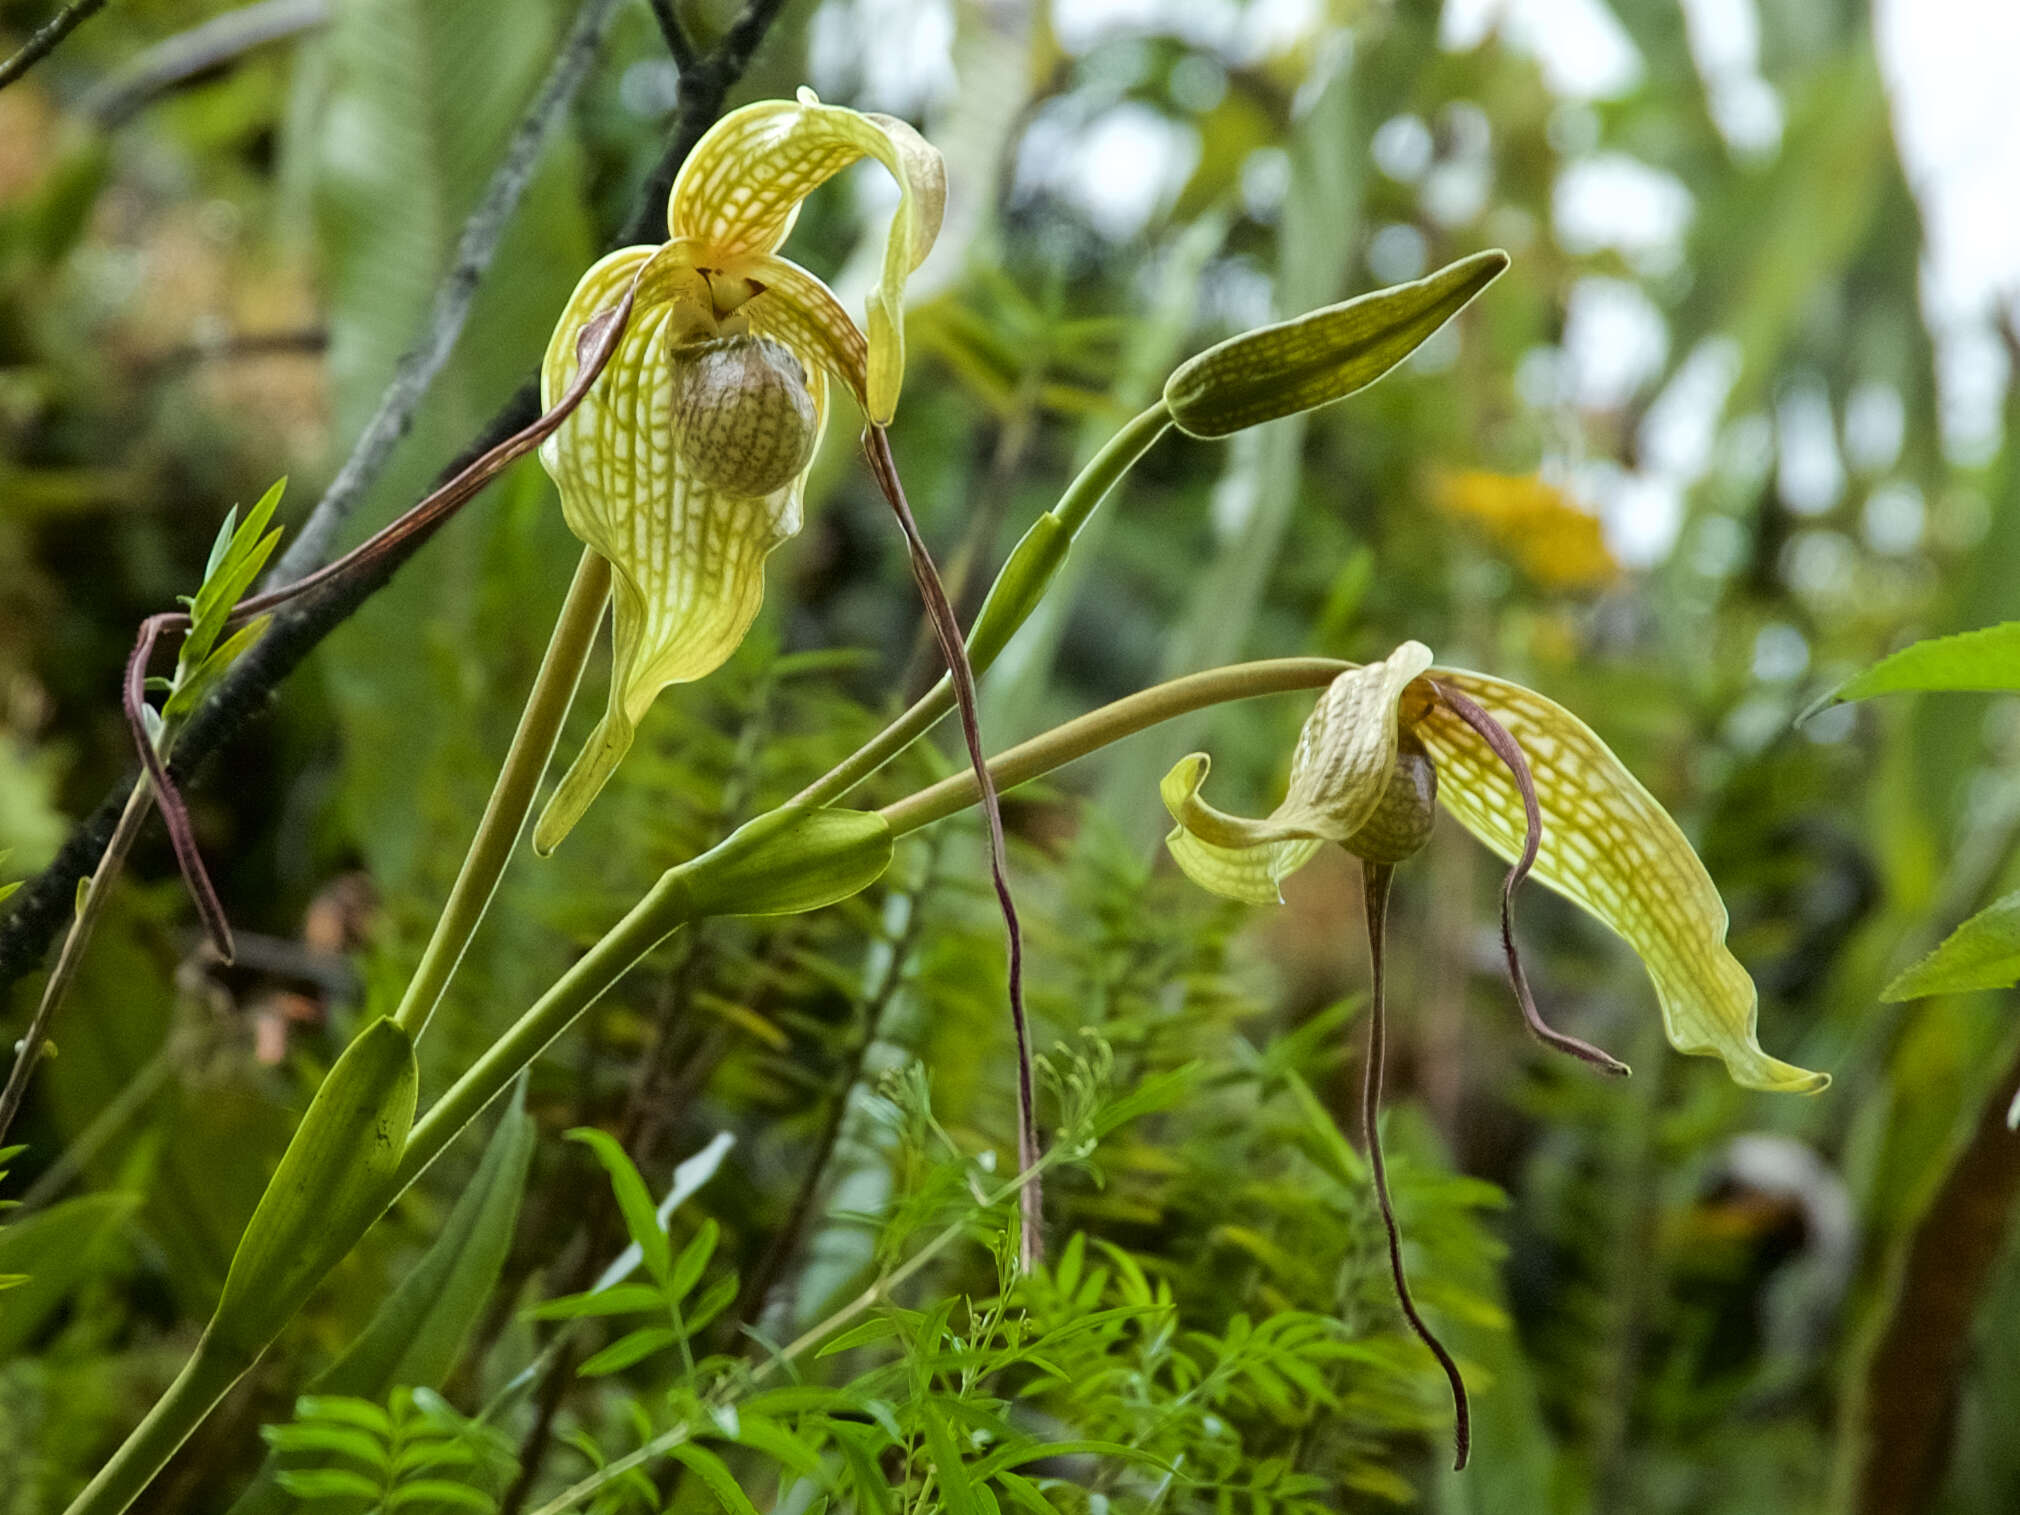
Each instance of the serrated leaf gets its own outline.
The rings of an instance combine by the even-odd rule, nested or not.
[[[2006,896],[1964,922],[1946,940],[1885,987],[1880,998],[1892,1003],[1935,995],[2004,988],[2020,982],[2020,891]]]
[[[607,1133],[592,1127],[570,1129],[568,1138],[588,1145],[605,1168],[632,1243],[639,1247],[648,1271],[663,1288],[669,1282],[671,1271],[671,1249],[641,1175],[619,1143]]]

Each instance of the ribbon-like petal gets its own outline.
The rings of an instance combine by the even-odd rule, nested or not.
[[[1167,848],[1187,876],[1216,894],[1253,903],[1278,903],[1281,880],[1309,861],[1324,841],[1344,842],[1358,832],[1382,800],[1396,760],[1402,708],[1410,685],[1431,666],[1432,655],[1421,643],[1406,642],[1386,660],[1342,673],[1327,689],[1301,733],[1284,802],[1262,821],[1232,816],[1218,810],[1199,797],[1211,760],[1199,752],[1179,761],[1160,784],[1161,797],[1177,824],[1167,838]]]
[[[872,422],[887,424],[895,411],[903,373],[902,299],[905,279],[924,259],[938,234],[945,203],[944,166],[939,154],[906,123],[890,117],[824,105],[804,89],[795,102],[765,101],[746,106],[724,118],[699,141],[676,178],[668,208],[672,237],[700,243],[722,266],[744,273],[748,259],[773,253],[783,243],[806,196],[840,171],[867,156],[883,164],[899,185],[900,199],[888,230],[882,276],[868,303],[867,409]]]
[[[662,688],[704,676],[725,661],[744,637],[762,602],[764,560],[800,526],[802,479],[757,498],[734,496],[700,483],[672,447],[670,342],[684,317],[681,261],[676,247],[626,249],[608,256],[586,273],[554,333],[543,366],[543,394],[550,398],[566,389],[578,367],[579,334],[642,268],[640,302],[611,361],[578,410],[541,446],[542,461],[557,484],[570,530],[610,562],[613,572],[613,669],[607,712],[536,825],[535,848],[550,852],[578,820],[630,745],[637,724]],[[817,415],[825,419],[826,377],[810,365],[806,377]]]
[[[1669,1042],[1682,1053],[1722,1058],[1734,1081],[1751,1088],[1808,1093],[1825,1087],[1829,1076],[1796,1067],[1765,1054],[1757,1039],[1757,991],[1725,943],[1729,918],[1713,882],[1675,822],[1597,736],[1571,713],[1527,688],[1485,675],[1436,668],[1430,677],[1475,699],[1515,737],[1532,771],[1543,823],[1534,876],[1599,919],[1634,946],[1656,986]],[[1525,836],[1525,807],[1510,775],[1479,734],[1441,703],[1411,726],[1439,772],[1438,798],[1459,821],[1504,859],[1519,857]]]

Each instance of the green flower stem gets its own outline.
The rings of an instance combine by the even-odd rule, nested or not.
[[[124,1511],[135,1501],[198,1425],[251,1366],[250,1361],[228,1352],[206,1334],[176,1378],[147,1415],[70,1506],[70,1515]]]
[[[413,1125],[394,1182],[394,1195],[405,1189],[461,1131],[596,1000],[657,945],[693,919],[685,876],[677,869],[667,873],[497,1041],[493,1043]]]
[[[607,559],[585,548],[492,793],[448,899],[393,1019],[416,1040],[425,1029],[483,918],[518,841],[538,787],[546,771],[592,647],[609,590],[610,571]]]
[[[1285,658],[1225,666],[1171,680],[1094,710],[1007,751],[988,765],[1000,791],[1006,791],[1146,728],[1208,706],[1265,695],[1324,687],[1355,665],[1322,658]],[[894,838],[946,818],[976,803],[980,794],[974,774],[964,772],[887,806],[880,812]]]
[[[1069,552],[1074,537],[1129,469],[1173,424],[1162,399],[1124,425],[1089,462],[1052,509],[1035,522],[1006,559],[966,639],[971,669],[979,678],[1033,612]],[[944,675],[935,687],[865,745],[794,798],[795,805],[824,806],[833,804],[932,728],[956,706],[952,680]]]

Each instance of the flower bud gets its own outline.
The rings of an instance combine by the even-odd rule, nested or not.
[[[677,348],[673,354],[671,424],[674,450],[694,475],[704,483],[734,496],[761,498],[785,486],[809,465],[820,427],[804,367],[786,346],[767,337],[739,334]]]

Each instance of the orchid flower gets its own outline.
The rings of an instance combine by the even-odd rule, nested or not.
[[[535,848],[550,852],[579,819],[627,751],[640,721],[662,688],[711,673],[737,648],[761,606],[765,558],[801,528],[804,480],[827,417],[831,379],[845,387],[875,426],[891,420],[903,374],[902,298],[905,281],[934,244],[945,201],[940,155],[901,120],[824,105],[804,89],[795,101],[756,102],[723,118],[694,146],[670,192],[668,242],[613,251],[586,272],[559,319],[542,367],[543,397],[565,391],[601,318],[635,287],[634,309],[614,356],[582,405],[540,449],[571,530],[612,566],[613,670],[606,713],[535,827]],[[899,196],[864,331],[819,278],[778,254],[805,198],[826,181],[865,156],[879,161],[897,182]]]
[[[1529,873],[1609,926],[1638,952],[1654,981],[1669,1041],[1681,1052],[1721,1058],[1734,1081],[1754,1089],[1802,1092],[1821,1090],[1829,1079],[1769,1056],[1758,1043],[1756,987],[1725,945],[1728,918],[1716,888],[1674,821],[1595,734],[1568,711],[1527,688],[1482,674],[1433,667],[1430,650],[1411,640],[1384,661],[1349,670],[1331,684],[1301,732],[1284,801],[1265,819],[1224,814],[1200,797],[1211,762],[1200,752],[1179,761],[1160,784],[1164,803],[1177,823],[1166,844],[1184,873],[1213,893],[1248,902],[1276,903],[1281,882],[1331,841],[1363,860],[1374,981],[1362,1113],[1371,1170],[1388,1235],[1393,1279],[1405,1316],[1442,1365],[1455,1393],[1458,1465],[1467,1458],[1467,1409],[1458,1367],[1425,1325],[1410,1299],[1375,1126],[1383,1062],[1383,930],[1392,869],[1420,849],[1430,834],[1437,802],[1512,866],[1503,885],[1502,925],[1509,972],[1526,1023],[1546,1043],[1619,1075],[1628,1068],[1596,1047],[1551,1029],[1535,1009],[1511,933],[1513,891]]]

